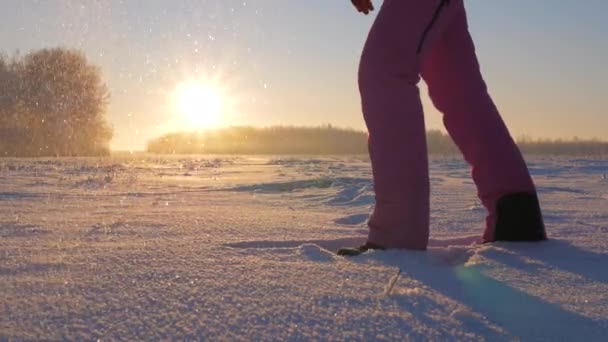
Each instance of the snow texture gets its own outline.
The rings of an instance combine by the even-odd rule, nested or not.
[[[363,157],[196,157],[120,156],[106,159],[0,159],[0,340],[221,340],[244,341],[281,340],[376,340],[603,341],[608,333],[608,161],[588,159],[538,158],[528,160],[536,181],[551,241],[536,244],[516,243],[478,244],[484,217],[465,163],[455,158],[432,158],[430,167],[432,179],[432,238],[429,251],[372,251],[352,259],[336,256],[336,249],[365,241],[366,221],[374,201],[369,161]]]

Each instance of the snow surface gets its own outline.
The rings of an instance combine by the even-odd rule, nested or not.
[[[370,252],[352,259],[335,256],[335,249],[364,241],[367,216],[374,202],[369,161],[363,157],[245,157],[123,156],[104,159],[0,159],[0,340],[223,340],[246,341],[269,340],[548,340],[606,340],[608,328],[608,160],[532,158],[528,161],[537,183],[551,241],[538,244],[477,244],[484,217],[465,163],[456,158],[433,158],[431,162],[432,190],[432,242],[427,252],[398,251]]]

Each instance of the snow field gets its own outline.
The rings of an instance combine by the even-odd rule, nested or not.
[[[551,241],[539,244],[477,244],[484,216],[466,165],[456,158],[436,157],[431,159],[432,207],[432,241],[427,252],[396,251],[370,252],[351,260],[334,255],[337,248],[362,242],[366,233],[365,222],[374,202],[369,163],[365,157],[281,157],[277,156],[165,157],[142,155],[97,159],[0,159],[0,340],[271,340],[569,340],[604,340],[608,329],[608,182],[608,161],[588,159],[529,158],[530,167],[537,183]]]

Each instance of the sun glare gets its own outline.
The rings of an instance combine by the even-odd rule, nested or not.
[[[200,83],[184,83],[177,87],[174,94],[175,107],[186,122],[184,123],[190,126],[195,126],[192,128],[210,128],[219,124],[224,106],[224,97],[219,90],[215,87]]]

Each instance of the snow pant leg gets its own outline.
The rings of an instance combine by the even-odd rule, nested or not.
[[[522,192],[536,195],[536,190],[524,160],[509,132],[489,94],[485,83],[482,77],[473,42],[469,33],[465,9],[462,5],[447,28],[438,38],[434,45],[425,52],[421,68],[421,74],[428,86],[430,96],[434,104],[443,114],[443,121],[448,132],[462,152],[466,160],[472,167],[472,176],[477,187],[479,197],[488,211],[484,241],[493,241],[496,222],[496,211],[497,201],[505,194]]]
[[[429,232],[429,183],[426,138],[423,113],[418,86],[420,70],[420,46],[431,44],[434,38],[448,20],[450,8],[441,0],[385,0],[371,29],[362,54],[359,72],[359,83],[364,117],[369,133],[369,151],[372,165],[376,205],[368,223],[370,229],[368,241],[389,248],[423,249],[427,247]],[[449,3],[460,2],[453,0]]]

